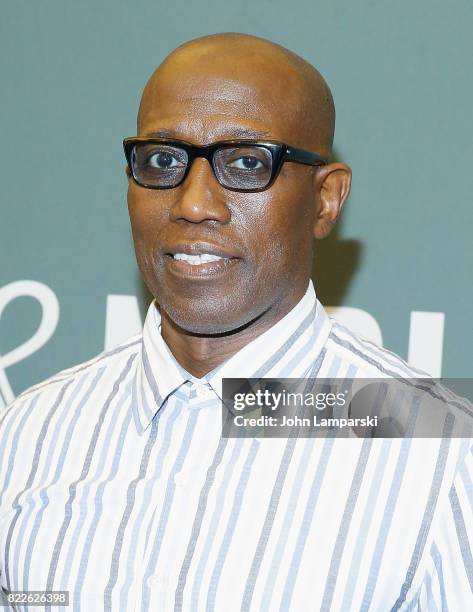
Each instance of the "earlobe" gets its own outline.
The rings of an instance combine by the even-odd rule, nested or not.
[[[324,238],[329,235],[333,228],[342,209],[343,205],[349,194],[351,185],[351,169],[345,164],[337,162],[321,167],[318,171],[314,179],[317,183],[318,207],[313,232],[316,239]]]

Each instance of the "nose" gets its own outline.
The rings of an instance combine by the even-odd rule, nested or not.
[[[194,223],[199,223],[207,221],[217,221],[221,223],[226,223],[230,222],[231,213],[224,200],[223,189],[218,182],[208,161],[203,158],[196,158],[184,182],[177,191],[177,198],[170,211],[170,216],[172,221],[185,220]]]

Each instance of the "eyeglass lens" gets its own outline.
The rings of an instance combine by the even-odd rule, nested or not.
[[[260,189],[264,187],[270,182],[272,171],[272,155],[270,150],[264,147],[256,145],[239,145],[219,148],[214,152],[213,165],[216,177],[223,186],[235,189]],[[187,152],[178,147],[160,143],[137,143],[134,148],[132,158],[134,173],[137,180],[144,185],[163,188],[175,186],[181,181],[186,171],[189,160]]]

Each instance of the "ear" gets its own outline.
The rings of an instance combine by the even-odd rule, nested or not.
[[[348,196],[350,191],[352,174],[351,169],[346,165],[338,162],[319,167],[314,176],[319,202],[313,230],[315,239],[320,239],[329,235],[332,230],[341,211],[344,203]]]
[[[131,178],[131,174],[128,164],[125,167],[125,172],[128,179],[130,179]]]

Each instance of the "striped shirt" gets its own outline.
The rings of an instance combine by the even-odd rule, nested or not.
[[[0,583],[5,590],[66,590],[71,594],[69,610],[96,611],[304,611],[473,610],[473,522],[472,453],[469,439],[308,439],[222,438],[221,433],[222,377],[411,377],[420,375],[397,356],[357,337],[327,316],[310,283],[304,298],[284,318],[202,379],[195,379],[176,362],[161,336],[159,312],[153,302],[149,308],[142,335],[79,366],[64,371],[23,393],[0,413]]]

